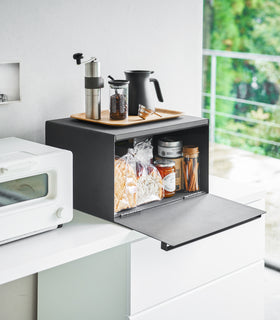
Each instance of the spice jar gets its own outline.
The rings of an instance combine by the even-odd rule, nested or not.
[[[183,165],[184,179],[185,185],[185,189],[186,191],[191,192],[199,191],[199,150],[197,146],[184,146],[183,149],[183,158],[184,156]]]
[[[109,81],[110,89],[109,88],[110,102],[110,119],[115,120],[122,120],[127,119],[128,115],[128,89],[129,81],[125,80],[111,80],[113,81]]]
[[[182,170],[182,161],[183,159],[182,154],[183,142],[174,137],[167,137],[160,139],[158,142],[158,155],[162,158],[160,159],[166,158],[175,162],[176,178],[176,191],[180,191],[183,187]]]
[[[159,172],[163,180],[164,193],[164,197],[171,197],[176,194],[175,193],[176,186],[175,183],[175,165],[174,161],[172,161],[165,159],[162,159],[155,161],[154,165],[155,165]]]

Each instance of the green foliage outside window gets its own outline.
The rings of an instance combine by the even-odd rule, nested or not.
[[[216,98],[216,111],[250,119],[255,121],[251,122],[216,115],[216,127],[215,138],[216,142],[238,147],[257,153],[280,158],[280,151],[278,146],[251,139],[246,139],[221,132],[221,129],[252,137],[255,137],[280,143],[280,67],[278,63],[272,62],[237,59],[217,57],[216,95],[259,102],[266,105],[259,106],[220,99]],[[272,55],[280,55],[280,0],[204,0],[204,48],[216,50],[256,53]],[[210,93],[210,75],[211,59],[205,55],[203,63],[204,75],[203,92]],[[204,97],[204,109],[210,109],[210,97]],[[279,124],[279,127],[265,125],[269,122]],[[207,112],[205,116],[210,117]]]

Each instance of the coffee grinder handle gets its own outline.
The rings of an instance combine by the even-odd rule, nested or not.
[[[153,82],[155,87],[156,92],[158,100],[161,102],[165,101],[163,99],[163,98],[160,87],[158,80],[154,78],[150,78],[150,82]]]
[[[83,54],[81,53],[76,53],[73,55],[73,59],[76,60],[77,65],[80,65],[81,63],[81,59],[83,59]]]

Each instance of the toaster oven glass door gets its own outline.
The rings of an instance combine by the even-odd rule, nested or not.
[[[0,183],[0,207],[1,207],[21,202],[35,199],[43,197],[48,194],[48,174],[44,173],[45,174],[41,174],[4,182]]]

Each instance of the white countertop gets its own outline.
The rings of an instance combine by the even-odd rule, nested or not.
[[[115,224],[78,211],[74,210],[74,220],[61,228],[7,244],[0,246],[0,284],[1,284],[27,276],[65,263],[120,245],[131,242],[136,241],[145,237],[144,235]],[[253,186],[235,184],[223,179],[215,177],[210,177],[210,193],[246,204],[263,198],[262,190],[257,189]]]
[[[0,284],[4,283],[32,274],[81,258],[116,246],[135,241],[144,237],[144,235],[96,217],[74,210],[74,217],[72,221],[66,224],[61,228],[23,239],[7,244],[0,246]]]
[[[209,183],[209,193],[222,197],[226,198],[233,201],[239,202],[244,204],[248,204],[250,203],[264,198],[264,194],[265,192],[261,185],[233,181],[218,177],[214,176],[210,176]]]

